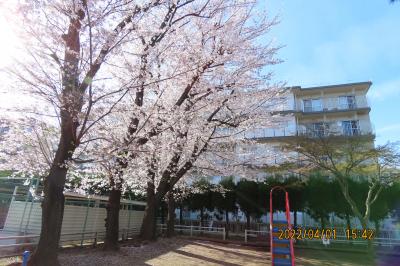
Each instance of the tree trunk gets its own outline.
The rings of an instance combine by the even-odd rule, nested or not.
[[[379,237],[380,229],[380,222],[381,221],[377,220],[374,222],[375,226],[375,233],[374,231],[375,237]]]
[[[372,239],[368,239],[367,241],[367,245],[368,255],[371,255],[369,256],[373,257],[375,253],[374,254],[373,241]],[[361,225],[362,225],[362,229],[367,230],[368,228],[368,219],[360,219]]]
[[[161,211],[160,216],[161,220],[161,224],[165,224],[165,202],[163,201],[160,202],[161,207]]]
[[[200,226],[202,227],[204,224],[204,210],[202,207],[200,210]]]
[[[294,225],[294,229],[297,229],[297,212],[295,209],[294,214],[294,223],[293,221]]]
[[[61,113],[61,130],[62,130],[58,147],[52,166],[50,169],[49,174],[44,181],[44,199],[42,203],[42,217],[40,239],[35,251],[28,262],[30,266],[36,265],[39,266],[55,266],[59,265],[57,258],[57,254],[59,246],[64,209],[64,204],[65,200],[63,192],[68,168],[65,166],[65,162],[70,159],[76,147],[73,132],[76,132],[76,127],[68,112],[64,110]]]
[[[141,228],[141,232],[140,235],[143,240],[155,240],[156,238],[156,212],[159,205],[159,203],[155,195],[154,187],[154,183],[148,183],[147,188],[147,196],[146,200],[147,204],[145,210],[145,212]]]
[[[183,223],[183,208],[182,204],[180,204],[179,219],[179,224],[182,225]]]
[[[225,211],[225,218],[226,222],[225,223],[225,227],[226,239],[230,238],[229,237],[229,212],[227,211]]]
[[[167,193],[168,201],[168,207],[167,226],[167,237],[171,237],[174,235],[175,217],[175,206],[174,195],[172,191],[170,191]]]
[[[104,246],[104,250],[115,251],[119,249],[118,241],[119,237],[119,215],[120,207],[121,191],[116,188],[112,188],[108,199],[107,212],[107,216],[105,220],[106,234]]]
[[[44,182],[44,190],[45,196],[42,205],[42,218],[40,239],[35,251],[29,261],[29,265],[47,266],[60,265],[57,259],[57,255],[58,251],[64,210],[64,204],[65,200],[63,192],[67,170],[66,168],[52,167],[49,175]]]
[[[246,229],[249,230],[250,230],[250,214],[246,214]]]
[[[321,229],[325,229],[326,228],[325,221],[324,217],[321,217],[320,219],[321,225]]]
[[[350,216],[349,214],[346,214],[346,218],[347,228],[350,229],[351,229],[351,225]]]

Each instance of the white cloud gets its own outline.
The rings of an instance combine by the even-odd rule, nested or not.
[[[382,101],[389,98],[394,97],[399,97],[400,95],[400,79],[396,80],[393,80],[382,83],[374,84],[368,94],[369,98],[374,101]]]
[[[398,124],[394,124],[380,128],[376,129],[377,133],[384,133],[389,132],[396,131],[400,130],[400,123]]]

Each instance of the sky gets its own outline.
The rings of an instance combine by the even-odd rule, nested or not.
[[[278,16],[280,23],[274,27],[268,36],[274,38],[276,44],[285,46],[279,51],[279,57],[285,61],[274,67],[275,81],[286,81],[288,86],[298,85],[304,87],[366,81],[373,83],[367,96],[372,109],[370,116],[377,138],[376,144],[382,144],[388,141],[400,141],[400,2],[390,5],[389,0],[333,0],[329,1],[315,0],[259,0],[262,6],[266,7],[271,16]],[[9,28],[0,4],[0,69],[12,62],[12,56],[16,54],[15,44],[19,42]],[[0,91],[0,107],[4,107],[13,103],[22,101],[20,96],[5,90],[8,80],[0,74],[0,82],[4,91]]]
[[[278,16],[280,22],[271,32],[269,36],[275,39],[276,43],[285,46],[279,51],[279,56],[284,62],[274,67],[275,79],[286,81],[288,86],[298,85],[304,87],[367,81],[373,83],[367,95],[371,108],[370,117],[377,137],[376,144],[383,144],[389,141],[400,141],[400,2],[391,5],[388,0],[333,0],[329,1],[313,0],[263,0],[262,5],[266,7],[270,16]]]

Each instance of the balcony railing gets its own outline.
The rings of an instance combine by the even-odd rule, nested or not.
[[[303,100],[300,106],[296,106],[295,110],[307,113],[312,112],[321,112],[334,111],[353,110],[363,108],[368,108],[370,107],[367,100],[364,96],[354,96],[356,97],[344,100],[343,98],[338,97],[320,98],[320,101],[315,101],[310,105],[305,105]]]
[[[297,129],[295,128],[273,128],[257,129],[250,131],[244,133],[244,138],[249,139],[257,139],[270,138],[283,137],[306,136],[314,137],[333,136],[331,135],[340,136],[357,136],[364,135],[373,134],[373,130],[370,128],[363,128],[359,127],[353,128],[347,128],[339,127],[335,128],[314,130],[306,127],[304,125],[300,125]]]

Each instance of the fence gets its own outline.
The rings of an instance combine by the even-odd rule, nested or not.
[[[65,199],[64,215],[61,232],[60,245],[83,245],[87,242],[94,244],[104,239],[105,235],[105,221],[106,215],[107,197],[97,196],[84,196],[74,193],[65,193]],[[0,231],[0,256],[8,255],[22,246],[31,246],[36,245],[41,228],[41,199],[27,195],[25,199],[14,191],[13,195],[5,221],[3,230]],[[119,238],[124,239],[138,234],[141,226],[144,214],[145,203],[136,201],[126,200],[122,200],[120,205],[119,222]]]
[[[174,226],[175,232],[180,232],[183,234],[187,234],[191,236],[203,234],[204,235],[221,235],[223,240],[225,240],[226,236],[225,228],[221,227],[211,227],[195,226],[191,225],[191,226],[180,225],[176,225]],[[161,234],[163,234],[166,230],[168,225],[164,224],[158,224]]]
[[[0,243],[14,240],[15,244],[0,244],[0,258],[8,257],[17,256],[21,255],[22,251],[28,249],[32,249],[32,247],[37,245],[40,235],[24,235],[20,236],[0,236]],[[60,246],[86,246],[88,245],[95,246],[100,243],[104,242],[106,231],[99,231],[97,232],[71,233],[67,234],[61,234]],[[130,229],[125,229],[119,230],[119,240],[125,240],[130,239],[135,236],[139,234],[139,230],[135,228]]]
[[[381,230],[378,236],[373,237],[373,245],[377,246],[390,247],[400,246],[400,230]],[[361,236],[356,239],[349,239],[346,233],[346,228],[335,228],[336,232],[336,235],[334,239],[330,239],[330,243],[343,243],[357,245],[367,245],[368,241],[364,240]],[[267,240],[267,244],[268,243],[270,235],[269,229],[264,231],[249,230],[245,230],[244,239],[245,243],[250,242],[251,238],[258,240]],[[318,238],[312,237],[305,237],[299,241],[305,243],[310,242],[322,242],[322,240]],[[296,237],[293,238],[296,239]]]
[[[12,198],[12,194],[6,193],[1,193],[0,191],[0,228],[1,230],[4,226],[4,225],[7,215]]]

